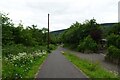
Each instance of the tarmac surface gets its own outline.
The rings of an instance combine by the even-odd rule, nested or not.
[[[76,68],[71,62],[66,59],[64,55],[61,54],[61,51],[63,51],[63,48],[62,47],[58,47],[56,50],[49,54],[47,58],[43,64],[42,65],[38,73],[36,78],[87,78],[86,75]]]

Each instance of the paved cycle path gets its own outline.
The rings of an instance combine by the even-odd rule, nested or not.
[[[57,49],[48,55],[48,57],[41,67],[41,68],[38,73],[36,77],[37,78],[88,78],[80,71],[69,61],[64,57],[65,56],[61,54],[62,49],[63,48],[59,47]]]

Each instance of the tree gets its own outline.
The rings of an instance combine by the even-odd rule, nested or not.
[[[116,35],[113,33],[107,36],[107,45],[110,46],[112,45],[118,48],[120,48],[120,44],[119,46],[120,42],[120,35]]]
[[[62,37],[62,41],[66,44],[72,44],[73,45],[74,44],[77,48],[77,44],[78,45],[80,40],[82,40],[89,35],[90,35],[92,39],[96,41],[98,44],[101,39],[102,35],[102,31],[99,24],[97,24],[95,19],[93,19],[89,20],[91,21],[87,20],[82,24],[77,22],[70,26],[70,28],[69,28],[63,33]]]
[[[9,20],[11,19],[6,16],[9,14],[5,14],[1,13],[1,18],[0,16],[1,20],[0,18],[1,22],[2,28],[2,45],[4,46],[5,45],[14,43],[13,38],[13,32],[12,32],[14,28],[13,26],[15,25],[12,23],[12,20]]]
[[[113,25],[108,31],[108,35],[110,35],[112,33],[120,35],[120,23],[117,23]]]
[[[98,48],[97,43],[92,39],[90,35],[86,37],[81,41],[80,42],[78,46],[78,51],[82,51],[82,52],[90,50],[91,51],[96,52]]]
[[[7,17],[7,15],[2,14],[0,18],[1,18],[2,24],[2,37],[3,45],[12,44],[23,44],[25,46],[29,46],[42,45],[46,45],[47,33],[47,29],[45,28],[41,29],[37,29],[37,25],[28,26],[27,28],[24,28],[23,23],[22,25],[21,21],[17,27],[14,26],[14,22],[13,24],[11,19],[10,21],[10,18]]]
[[[87,36],[90,35],[91,35],[92,39],[96,41],[98,43],[101,39],[102,35],[102,31],[99,24],[97,24],[95,19],[91,19],[89,22],[88,20],[82,25],[86,28],[84,28],[84,32],[85,32]]]

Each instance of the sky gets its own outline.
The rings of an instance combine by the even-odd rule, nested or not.
[[[47,27],[47,22],[48,12],[50,15],[50,31],[52,31],[64,29],[71,27],[69,26],[71,25],[77,21],[81,23],[83,23],[85,20],[96,19],[97,23],[109,23],[118,22],[118,4],[119,0],[1,0],[0,3],[0,11],[2,12],[9,13],[9,15],[8,15],[13,21],[17,26],[22,20],[23,25],[27,26],[31,26],[33,24],[37,25],[40,29],[44,27],[48,28]]]
[[[118,3],[118,22],[120,22],[120,0]]]

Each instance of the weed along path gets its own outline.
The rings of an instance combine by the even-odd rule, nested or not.
[[[61,47],[57,47],[59,48],[57,49],[50,54],[49,55],[48,57],[41,67],[38,73],[37,74],[36,78],[87,78],[84,73],[83,73],[79,70],[70,62],[64,57],[65,56],[61,54],[62,48]]]

